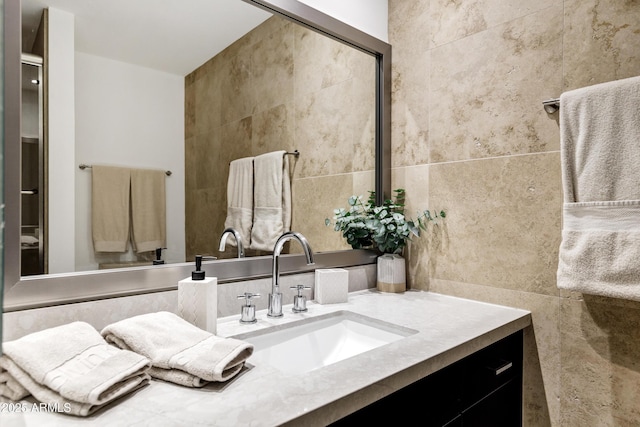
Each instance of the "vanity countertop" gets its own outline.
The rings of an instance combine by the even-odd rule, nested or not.
[[[3,425],[39,426],[114,425],[144,426],[205,425],[226,426],[325,425],[384,396],[532,324],[530,314],[526,311],[427,292],[409,291],[402,294],[379,293],[373,289],[350,294],[348,303],[321,305],[309,301],[307,313],[293,314],[290,306],[283,307],[284,317],[280,319],[267,319],[265,310],[257,312],[258,323],[251,325],[240,325],[236,315],[218,320],[218,336],[230,336],[340,310],[350,311],[416,330],[416,334],[359,355],[302,375],[285,374],[269,366],[249,366],[237,377],[225,384],[211,384],[201,389],[192,389],[157,381],[90,417],[82,418],[42,412],[2,413]]]

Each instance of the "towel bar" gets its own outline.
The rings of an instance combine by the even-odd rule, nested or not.
[[[79,167],[79,169],[84,170],[88,168],[92,168],[92,166],[90,165],[84,164],[80,164]],[[167,176],[171,176],[172,174],[173,173],[169,170],[165,171],[165,173]]]
[[[559,110],[560,105],[560,101],[559,97],[554,99],[550,99],[542,102],[544,109],[548,114],[552,114]]]

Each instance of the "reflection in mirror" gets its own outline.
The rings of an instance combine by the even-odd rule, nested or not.
[[[164,2],[161,9],[146,1],[48,0],[23,0],[24,52],[35,51],[48,42],[49,54],[72,61],[47,61],[49,115],[45,140],[48,174],[45,185],[48,190],[46,223],[56,225],[40,231],[48,236],[47,273],[95,270],[101,268],[152,264],[156,252],[111,254],[94,253],[91,235],[91,169],[79,170],[80,163],[172,170],[173,174],[166,181],[167,207],[167,244],[161,255],[166,262],[183,262],[198,254],[234,257],[234,247],[222,253],[217,251],[226,213],[226,184],[230,160],[278,150],[300,150],[301,156],[291,164],[293,201],[292,228],[308,237],[317,252],[349,248],[323,223],[338,201],[373,188],[375,121],[375,58],[237,0],[221,2],[199,0]],[[233,34],[212,34],[203,32],[215,28],[237,31]],[[229,9],[226,15],[212,8],[222,5]],[[71,112],[58,121],[59,111]],[[104,9],[112,5],[115,13]]]

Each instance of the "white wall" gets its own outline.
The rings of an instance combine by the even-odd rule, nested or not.
[[[166,179],[167,209],[167,249],[164,253],[163,260],[184,262],[185,247],[184,212],[184,78],[179,76],[92,55],[76,52],[75,63],[76,146],[75,155],[77,162],[74,168],[76,179],[76,271],[97,269],[97,262],[118,261],[106,258],[101,253],[96,261],[91,236],[91,169],[80,170],[77,164],[101,164],[170,170],[174,173]],[[118,257],[120,261],[135,259],[134,253]]]
[[[300,0],[301,2],[325,13],[388,43],[388,0]]]
[[[49,158],[48,185],[49,214],[48,231],[48,257],[49,273],[69,272],[75,270],[75,221],[73,207],[75,203],[74,179],[75,173],[75,126],[74,87],[74,15],[50,7],[49,12],[49,65],[48,80],[49,107],[48,154]]]

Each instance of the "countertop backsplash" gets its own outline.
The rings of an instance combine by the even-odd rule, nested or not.
[[[111,323],[141,314],[162,311],[177,313],[178,299],[178,290],[168,291],[69,304],[12,312],[3,314],[3,339],[7,341],[14,340],[30,333],[76,321],[85,321],[99,330]],[[268,295],[271,289],[271,277],[227,283],[218,285],[218,318],[239,314],[242,301],[236,297],[246,292],[258,293],[262,296],[254,300],[257,310],[266,309],[268,300]],[[376,264],[347,268],[349,272],[349,291],[354,292],[375,286]],[[294,292],[290,287],[300,284],[313,287],[307,294],[308,300],[313,300],[314,272],[286,275],[281,276],[281,290],[284,295],[283,304],[292,304]]]

